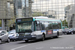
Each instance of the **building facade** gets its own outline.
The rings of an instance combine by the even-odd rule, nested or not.
[[[10,14],[15,14],[10,12],[10,7],[9,7],[11,3],[13,0],[0,0],[0,18],[2,21],[2,29],[4,30],[5,29],[6,21],[13,18],[13,15]]]
[[[32,12],[33,17],[34,15],[37,16],[46,16],[50,18],[56,18],[57,20],[57,18],[56,14],[57,16],[56,11],[50,10],[46,11],[42,11],[38,9],[33,9]]]
[[[7,6],[8,2],[11,2],[13,0],[0,0],[0,19],[9,19],[14,17],[8,16],[7,15]]]
[[[32,10],[32,5],[33,1],[31,0],[14,0],[14,2],[15,10],[14,8],[16,18],[27,17],[32,17],[32,13],[31,8]]]
[[[65,11],[65,15],[67,23],[68,21],[68,26],[71,28],[75,28],[75,4],[70,5],[66,6]]]
[[[50,10],[46,11],[48,12],[44,12],[44,15],[50,18],[57,18],[56,15],[56,11]]]

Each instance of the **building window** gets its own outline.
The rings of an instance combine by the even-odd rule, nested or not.
[[[24,6],[29,7],[29,0],[22,0],[22,3],[23,7],[26,7]]]
[[[18,8],[21,9],[22,8],[22,4],[21,0],[18,0]]]
[[[26,0],[26,7],[29,7],[29,0]]]
[[[25,6],[25,0],[22,0],[22,4],[24,8]]]
[[[7,6],[9,9],[10,5],[10,2],[7,2]]]

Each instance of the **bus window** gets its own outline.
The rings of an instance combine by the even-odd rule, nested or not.
[[[48,29],[53,29],[53,27],[52,22],[49,22]]]
[[[45,30],[45,25],[41,23],[41,29],[44,30]]]
[[[58,26],[58,28],[61,29],[61,23],[59,21]]]
[[[38,30],[36,31],[41,30],[40,22],[37,22],[36,25],[36,30]]]
[[[47,21],[46,22],[42,22],[42,30],[45,30],[52,29],[52,23]]]
[[[53,25],[53,29],[57,29],[58,27],[58,23],[54,22],[51,24]]]

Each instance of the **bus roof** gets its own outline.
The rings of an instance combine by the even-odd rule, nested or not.
[[[27,17],[25,18],[33,18],[33,21],[57,21],[61,22],[62,21],[57,19],[51,18],[49,18],[45,16],[39,16],[35,17]],[[24,19],[25,17],[23,18],[16,18],[19,19]]]
[[[45,16],[37,16],[35,17],[27,17],[17,18],[15,19],[19,19],[30,18],[39,18],[43,19],[44,18],[49,18]]]
[[[45,17],[43,16],[39,16],[41,17],[33,17],[34,21],[38,21],[36,20],[40,21],[38,20],[43,21],[60,21],[60,22],[62,21],[57,19]]]

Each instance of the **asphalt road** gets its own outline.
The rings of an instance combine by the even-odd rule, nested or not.
[[[27,43],[23,42],[25,41],[20,41],[7,43],[0,44],[0,50],[75,50],[75,35],[61,35],[63,36],[59,36],[59,38],[48,39],[44,41],[34,41]]]

